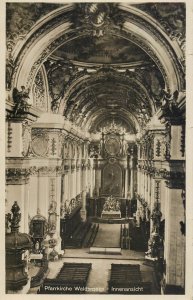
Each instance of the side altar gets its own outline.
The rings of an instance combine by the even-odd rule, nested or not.
[[[119,200],[115,198],[111,196],[107,197],[107,198],[104,204],[102,212],[101,217],[102,218],[114,219],[121,218],[120,204]]]

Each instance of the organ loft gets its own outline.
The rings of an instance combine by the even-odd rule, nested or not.
[[[185,218],[186,214],[185,163],[185,3],[116,3],[39,3],[10,3],[6,3],[6,41],[7,45],[6,60],[6,193],[5,208],[6,294],[82,294],[181,294],[185,294]]]

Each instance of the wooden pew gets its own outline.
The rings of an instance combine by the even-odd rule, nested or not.
[[[61,269],[58,273],[55,279],[46,279],[38,292],[40,294],[77,294],[84,293],[84,290],[86,286],[90,270],[91,270],[92,264],[90,263],[64,263]]]
[[[146,294],[151,294],[151,283],[149,282],[143,282],[142,279],[140,269],[140,265],[136,264],[111,264],[111,274],[110,279],[108,283],[108,292],[111,294],[133,294],[137,295]]]

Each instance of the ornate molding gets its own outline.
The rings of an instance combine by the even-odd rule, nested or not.
[[[185,68],[184,63],[184,59],[180,61],[176,54],[171,46],[161,33],[151,25],[150,25],[148,21],[140,17],[129,12],[127,12],[126,17],[128,21],[142,27],[142,28],[146,28],[146,29],[150,34],[154,36],[154,39],[158,40],[163,47],[165,48],[171,59],[174,63],[179,76],[181,83],[181,87],[179,88],[183,88],[185,85],[185,80],[184,76],[185,74],[184,72]],[[161,63],[154,52],[153,53],[152,49],[148,46],[136,36],[133,36],[131,40],[141,44],[142,48],[145,49],[155,62],[161,71],[164,76],[166,83],[167,89],[170,93],[169,83],[169,80]]]
[[[58,26],[65,23],[64,22],[68,23],[69,19],[69,13],[70,15],[72,8],[73,10],[73,5],[69,4],[67,4],[63,7],[59,13],[54,15],[54,17],[50,18],[46,21],[42,27],[37,26],[36,31],[33,32],[25,43],[23,43],[22,52],[21,50],[18,56],[14,62],[14,71],[12,77],[12,85],[14,81],[16,76],[17,69],[18,69],[21,62],[24,58],[29,49],[35,42],[37,40],[41,37],[42,34],[48,34],[51,29],[58,25]],[[41,63],[45,58],[46,56],[50,54],[50,50],[52,53],[52,46],[51,48],[48,46],[49,51],[48,52],[41,53],[43,54],[40,59],[36,62],[36,66],[33,70],[33,74],[35,75],[37,70]],[[61,40],[60,41],[59,46],[64,40],[64,35],[66,37],[67,33],[65,33]],[[32,79],[31,84],[32,82],[34,77],[30,79]],[[28,86],[29,88],[29,84],[27,84]],[[28,80],[30,77],[29,75]]]
[[[27,121],[22,123],[22,133],[23,147],[23,151],[22,153],[24,157],[27,156],[28,156],[30,147],[31,137],[31,126]]]
[[[39,57],[34,63],[28,75],[26,84],[29,88],[31,86],[34,79],[34,77],[37,71],[45,60],[49,57],[50,53],[51,53],[61,45],[65,44],[66,43],[70,40],[76,37],[76,32],[75,30],[73,31],[69,31],[64,34],[49,44],[49,46],[43,50]],[[64,18],[63,21],[64,23]]]
[[[47,60],[45,64],[45,65],[47,72],[48,81],[49,87],[49,92],[52,100],[51,103],[51,110],[55,113],[57,113],[59,108],[60,103],[63,97],[67,87],[71,81],[72,76],[78,71],[78,69],[74,67],[74,65],[68,61],[64,61],[60,60],[61,61],[55,61]]]
[[[32,134],[31,149],[33,154],[38,157],[46,157],[48,156],[49,146],[49,138],[48,131],[43,129],[35,128],[33,129],[32,130]]]
[[[60,217],[63,218],[68,218],[70,215],[71,214],[77,209],[81,207],[81,202],[82,200],[80,195],[77,196],[77,197],[70,200],[66,200],[66,201],[61,203],[60,212]]]
[[[60,112],[62,112],[65,116],[69,115],[68,116],[73,119],[73,113],[74,115],[77,109],[80,114],[81,111],[82,117],[86,116],[88,110],[92,107],[94,102],[89,101],[94,97],[88,86],[96,86],[102,82],[108,81],[110,79],[116,80],[121,83],[120,87],[124,85],[126,89],[131,90],[134,94],[135,92],[139,101],[137,108],[140,108],[141,105],[146,99],[148,103],[148,106],[146,102],[146,109],[144,108],[149,117],[152,113],[150,105],[152,101],[149,95],[148,91],[142,84],[137,77],[132,74],[132,72],[125,72],[124,74],[120,74],[115,68],[108,68],[100,67],[96,72],[89,76],[89,78],[85,78],[84,73],[81,79],[81,76],[75,86],[74,80],[72,83],[64,97],[63,103],[66,103],[65,107],[60,108]],[[136,109],[136,104],[132,108]]]
[[[25,168],[10,168],[6,169],[6,184],[10,185],[18,185],[27,184],[29,181],[30,173],[29,169]]]
[[[41,110],[46,111],[48,110],[48,106],[47,99],[48,98],[46,86],[46,82],[44,76],[43,68],[41,68],[37,73],[36,78],[35,76],[34,84],[32,89],[34,102],[34,106]]]
[[[63,166],[54,166],[50,167],[46,166],[36,167],[38,166],[33,166],[29,168],[29,174],[32,176],[59,176],[61,175],[63,170],[62,167]]]
[[[165,10],[165,9],[164,5],[168,6],[167,3],[156,3],[150,4],[149,2],[149,5],[143,4],[135,5],[140,9],[145,11],[149,14],[155,19],[158,20],[162,28],[165,32],[167,34],[168,34],[171,39],[171,40],[175,40],[179,45],[183,52],[185,57],[185,33],[186,35],[185,28],[185,4],[183,3],[175,3],[170,7],[168,7],[169,11]],[[182,5],[184,6],[182,9]],[[161,12],[160,10],[161,7]]]

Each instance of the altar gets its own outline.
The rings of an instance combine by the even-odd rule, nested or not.
[[[120,204],[119,200],[111,196],[109,198],[108,196],[104,204],[101,216],[101,218],[108,219],[117,219],[121,218]]]

